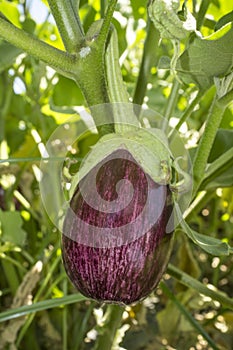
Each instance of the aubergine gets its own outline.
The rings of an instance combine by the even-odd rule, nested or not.
[[[81,180],[76,187],[64,220],[62,239],[62,255],[65,269],[73,285],[86,297],[102,302],[122,304],[131,304],[147,297],[157,286],[167,266],[173,244],[173,231],[167,234],[166,229],[169,220],[172,220],[172,212],[173,208],[171,192],[168,184],[160,184],[155,182],[143,169],[128,150],[122,148],[115,151],[110,155],[106,157],[87,174]],[[106,204],[116,203],[113,209],[106,210]],[[149,211],[145,214],[142,210],[149,205]],[[95,186],[93,186],[93,178],[95,178]]]

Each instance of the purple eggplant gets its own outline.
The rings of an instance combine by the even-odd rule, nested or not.
[[[106,157],[87,174],[81,180],[77,186],[70,203],[64,222],[62,240],[62,253],[64,265],[67,273],[74,286],[84,295],[97,301],[124,304],[130,304],[143,299],[156,288],[166,268],[171,253],[173,238],[173,233],[166,233],[167,223],[172,221],[172,198],[169,185],[156,183],[142,168],[135,160],[131,153],[125,149],[119,149]]]

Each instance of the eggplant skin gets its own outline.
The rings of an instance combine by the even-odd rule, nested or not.
[[[62,238],[62,256],[65,269],[73,285],[85,296],[98,301],[128,305],[143,299],[151,293],[158,284],[166,268],[172,249],[173,233],[166,233],[166,227],[172,213],[171,194],[168,185],[159,185],[150,178],[136,162],[130,153],[124,149],[119,149],[103,160],[103,164],[100,165],[96,178],[96,188],[93,188],[91,179],[96,171],[95,166],[80,182],[70,202],[70,208],[67,213],[64,222]],[[150,213],[156,213],[155,222],[145,233],[147,226],[147,216],[137,222],[137,226],[131,225],[141,213],[146,203],[149,192],[155,193],[150,204]],[[107,212],[105,206],[107,201],[110,203],[118,198],[116,188],[117,184],[125,186],[119,194],[119,211]],[[95,200],[95,190],[106,201],[98,204],[96,199],[93,208],[90,203]],[[110,229],[106,233],[107,238],[102,236],[98,237],[97,227]],[[128,239],[121,240],[121,228],[126,226]],[[119,229],[117,234],[112,234],[112,228]],[[130,182],[133,188],[133,194],[128,190]],[[85,223],[89,223],[89,229],[87,230]],[[123,179],[129,182],[118,182]],[[81,194],[85,192],[85,200]],[[80,218],[77,225],[76,217]],[[97,240],[104,240],[103,244]]]

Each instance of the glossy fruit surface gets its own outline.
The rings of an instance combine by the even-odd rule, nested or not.
[[[119,149],[112,154],[95,167],[82,179],[77,187],[70,204],[64,223],[62,239],[62,250],[64,265],[70,279],[79,291],[86,296],[99,301],[129,304],[144,298],[157,286],[167,265],[172,246],[172,233],[166,233],[166,227],[172,211],[171,196],[168,185],[159,185],[152,180],[135,161],[131,154],[126,149]]]

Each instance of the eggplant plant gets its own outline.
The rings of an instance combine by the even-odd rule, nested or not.
[[[210,195],[218,188],[231,187],[233,183],[232,174],[233,150],[232,142],[227,143],[223,152],[214,155],[225,136],[222,126],[227,114],[232,127],[233,73],[233,41],[232,12],[227,13],[213,23],[205,17],[209,1],[150,0],[147,7],[136,5],[132,0],[130,7],[139,15],[143,8],[146,12],[144,20],[146,36],[144,41],[138,74],[132,91],[132,82],[128,81],[120,64],[122,57],[119,52],[120,40],[119,20],[123,4],[114,0],[98,2],[101,8],[100,15],[90,20],[79,1],[48,0],[48,5],[56,24],[63,47],[55,47],[34,35],[35,28],[25,21],[22,29],[11,21],[3,7],[0,13],[0,37],[8,55],[8,60],[13,62],[25,53],[51,67],[73,87],[82,93],[83,103],[95,129],[90,138],[95,136],[95,142],[82,155],[79,140],[75,151],[70,143],[67,147],[67,131],[74,141],[72,122],[62,124],[44,147],[40,172],[33,167],[40,185],[41,195],[52,223],[62,231],[61,248],[63,264],[71,282],[82,295],[79,300],[94,300],[108,305],[104,321],[98,325],[99,334],[94,349],[110,349],[117,341],[117,330],[121,325],[124,306],[132,307],[146,298],[159,286],[164,294],[177,305],[181,313],[213,349],[219,349],[215,342],[206,331],[183,307],[161,279],[166,272],[182,284],[210,296],[232,310],[232,300],[217,290],[213,291],[169,262],[176,240],[183,234],[185,244],[194,246],[208,256],[221,257],[231,256],[233,249],[227,239],[199,232],[190,219]],[[200,125],[195,147],[190,147],[190,140],[181,129],[187,127],[190,117],[196,114],[208,99],[203,126]],[[156,96],[151,98],[154,102],[156,111],[148,108],[147,96],[160,79],[169,81],[169,93],[161,111]],[[63,164],[70,150],[81,157],[81,163],[73,174]],[[31,205],[14,188],[10,191],[28,211]],[[0,211],[2,237],[7,243],[6,224],[6,214]],[[69,183],[65,207],[61,172],[65,173]],[[19,345],[33,318],[32,314],[26,322],[15,345]],[[187,105],[179,114],[179,119],[175,118],[183,94],[187,96]],[[25,310],[20,308],[15,312],[18,316],[34,312],[30,304]],[[40,150],[43,142],[33,127],[32,134]],[[12,319],[13,311],[5,311],[0,316],[1,321]],[[0,135],[0,150],[1,156],[5,151],[3,131]],[[77,301],[66,296],[62,301],[66,304]],[[53,161],[61,156],[61,164],[55,167]],[[0,188],[9,186],[6,181],[1,181]],[[67,331],[66,336],[62,348],[67,349]],[[35,111],[40,101],[39,97],[36,104],[31,103]],[[202,29],[209,26],[208,37]],[[18,288],[11,284],[13,293]],[[38,214],[31,210],[32,214],[38,219]],[[163,47],[169,47],[163,55]],[[28,97],[36,95],[32,90]],[[10,93],[5,100],[10,100]]]

